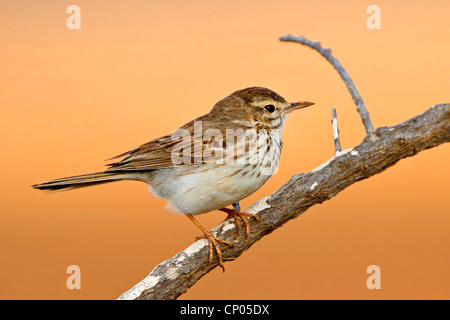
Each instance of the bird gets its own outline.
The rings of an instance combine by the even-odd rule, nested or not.
[[[105,171],[62,178],[32,185],[32,188],[43,190],[69,190],[123,180],[133,180],[147,183],[151,192],[156,196],[167,200],[169,208],[188,217],[203,233],[199,238],[207,239],[209,248],[209,261],[211,265],[215,251],[218,259],[218,264],[224,272],[223,256],[218,244],[233,246],[230,242],[218,238],[199,223],[195,216],[216,210],[227,213],[226,219],[233,219],[240,229],[239,219],[243,222],[248,240],[250,232],[247,218],[259,219],[257,215],[241,212],[239,202],[261,188],[265,183],[277,170],[282,147],[281,135],[285,121],[292,111],[312,106],[314,102],[302,101],[290,103],[277,93],[265,87],[249,87],[234,92],[216,103],[208,113],[185,124],[170,134],[157,138],[107,160],[114,160]]]

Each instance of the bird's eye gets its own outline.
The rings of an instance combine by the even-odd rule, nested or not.
[[[275,111],[275,107],[272,105],[268,105],[264,107],[268,112],[273,113]]]

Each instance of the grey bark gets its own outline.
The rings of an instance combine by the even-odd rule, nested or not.
[[[342,151],[342,148],[340,143],[340,139],[338,126],[337,119],[336,108],[334,107],[332,107],[332,119],[333,135],[335,150],[335,155]]]
[[[320,42],[314,42],[302,36],[297,37],[289,34],[285,36],[280,37],[280,41],[287,42],[293,42],[301,44],[306,46],[316,51],[322,55],[326,60],[330,62],[339,74],[347,87],[350,93],[360,115],[367,134],[374,132],[374,128],[371,121],[369,114],[361,97],[352,80],[346,71],[342,66],[338,60],[331,54],[331,49],[326,49],[322,47]]]

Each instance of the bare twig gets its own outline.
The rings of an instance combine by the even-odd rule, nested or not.
[[[314,42],[303,37],[303,36],[298,37],[290,35],[280,37],[280,41],[289,42],[295,42],[309,47],[315,50],[321,54],[326,60],[330,62],[337,71],[345,83],[356,105],[358,111],[360,115],[367,134],[372,133],[374,130],[369,114],[367,111],[363,100],[355,86],[352,80],[347,73],[338,60],[331,55],[331,49],[325,49],[322,47],[320,42]]]
[[[245,232],[238,233],[234,222],[227,220],[211,231],[218,237],[232,243],[235,247],[220,246],[225,260],[234,260],[256,242],[288,221],[295,218],[312,206],[328,200],[355,182],[368,178],[383,171],[402,159],[416,154],[421,151],[450,141],[450,104],[440,104],[405,122],[395,126],[378,128],[357,146],[340,152],[327,162],[310,172],[295,175],[277,191],[273,194],[260,200],[247,209],[248,213],[258,214],[260,222],[249,218],[250,234],[247,247],[245,245]],[[121,295],[119,299],[174,299],[184,293],[202,277],[218,265],[216,260],[209,266],[209,251],[207,241],[203,239],[197,241],[183,251],[154,268],[149,275],[130,290]]]
[[[337,120],[336,108],[334,107],[332,107],[332,118],[333,134],[335,150],[335,155],[336,155],[343,150],[342,149],[340,142],[339,132]]]

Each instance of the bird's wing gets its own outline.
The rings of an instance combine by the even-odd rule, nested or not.
[[[222,153],[215,151],[222,148],[221,144],[218,146],[210,140],[205,141],[204,137],[197,138],[192,134],[194,130],[185,130],[178,134],[167,135],[153,140],[134,149],[110,159],[120,158],[124,158],[120,161],[109,164],[107,171],[143,171],[176,166],[184,165],[201,164],[214,162],[223,156],[223,151]]]
[[[140,146],[134,149],[119,155],[111,159],[122,158],[122,160],[114,163],[108,164],[109,167],[107,171],[132,171],[149,170],[164,167],[169,167],[173,165],[171,155],[171,151],[176,142],[172,141],[171,136],[168,135],[151,141]]]

